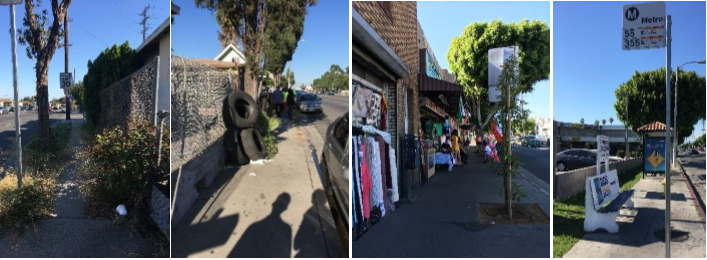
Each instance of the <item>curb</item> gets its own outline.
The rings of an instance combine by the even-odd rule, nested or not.
[[[701,215],[703,228],[706,227],[705,218],[705,212],[699,202],[695,191],[694,189],[694,185],[691,179],[687,174],[681,161],[677,160],[681,170],[682,170],[683,176],[687,180],[686,185],[689,191],[695,205]]]
[[[545,183],[536,176],[531,173],[525,169],[521,167],[520,168],[520,176],[522,177],[542,193],[549,197],[550,195],[549,191],[550,189],[550,185]]]

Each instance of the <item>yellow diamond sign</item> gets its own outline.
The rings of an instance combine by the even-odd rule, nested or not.
[[[656,150],[654,150],[651,154],[647,159],[647,161],[654,167],[652,168],[656,168],[664,161],[664,157]]]

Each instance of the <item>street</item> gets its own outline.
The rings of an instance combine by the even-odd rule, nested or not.
[[[0,151],[8,151],[11,147],[11,143],[14,143],[15,135],[15,117],[14,113],[0,115]],[[22,111],[20,114],[20,119],[22,135],[22,143],[25,144],[29,143],[29,138],[35,134],[38,130],[38,126],[37,111]],[[65,113],[50,113],[49,117],[50,119],[50,124],[54,122],[65,118]]]
[[[705,210],[705,206],[704,202],[705,196],[705,167],[706,157],[704,153],[694,155],[686,154],[681,154],[679,160],[681,161],[685,171],[695,187],[695,191],[699,194],[701,206],[703,211]]]
[[[519,146],[513,146],[513,154],[518,156],[521,163],[521,167],[525,169],[548,184],[549,184],[551,173],[552,175],[550,166],[551,162],[550,155],[550,148],[548,147],[531,148]]]
[[[319,95],[322,99],[322,108],[323,112],[321,114],[317,113],[305,113],[301,118],[301,125],[314,125],[314,126],[323,139],[326,133],[327,127],[340,116],[344,114],[348,109],[349,98],[345,95],[325,95]],[[321,147],[317,147],[317,151],[321,149]]]

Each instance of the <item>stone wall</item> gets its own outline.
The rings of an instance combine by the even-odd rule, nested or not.
[[[555,183],[554,196],[556,200],[564,200],[577,194],[585,190],[586,178],[592,176],[596,176],[596,166],[589,167],[565,172],[557,172]],[[643,158],[637,158],[610,164],[609,169],[616,169],[618,173],[635,168],[643,163]]]
[[[128,121],[151,121],[155,110],[154,101],[154,94],[156,87],[155,75],[156,69],[156,62],[149,63],[137,71],[106,88],[100,93],[101,111],[99,121],[99,127],[104,128],[109,128],[118,125],[126,127]]]
[[[178,57],[172,57],[171,66],[171,141],[172,145],[171,156],[171,183],[172,201],[176,200],[172,217],[172,227],[176,225],[184,214],[198,198],[198,188],[209,186],[215,177],[223,168],[226,156],[223,141],[223,137],[226,130],[223,120],[222,110],[225,98],[229,92],[229,72],[208,67],[194,60],[188,60]],[[232,79],[239,78],[232,75]]]

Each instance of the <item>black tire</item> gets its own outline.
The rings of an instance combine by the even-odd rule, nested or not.
[[[259,115],[259,111],[257,105],[255,101],[250,95],[245,92],[241,91],[235,91],[228,96],[228,101],[229,109],[232,120],[237,128],[241,130],[255,126]]]
[[[227,156],[228,161],[239,166],[245,165],[249,163],[250,161],[249,157],[245,154],[239,137],[240,131],[233,129],[228,129],[225,134],[224,144],[226,148]]]
[[[222,110],[222,115],[225,127],[228,129],[234,129],[237,127],[236,126],[231,115],[229,105],[229,98],[227,97],[225,98],[224,98]]]
[[[557,165],[557,170],[560,171],[566,171],[568,170],[564,162],[558,162]]]
[[[265,158],[266,150],[263,139],[260,133],[255,128],[251,128],[241,130],[240,135],[243,149],[247,156],[252,160],[257,160]]]

